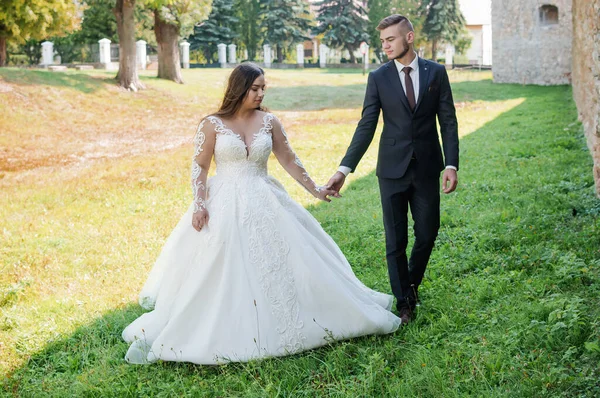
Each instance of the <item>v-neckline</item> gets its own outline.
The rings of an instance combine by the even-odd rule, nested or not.
[[[246,159],[249,159],[250,155],[250,149],[254,143],[258,134],[259,134],[265,126],[265,121],[264,116],[262,121],[261,126],[257,132],[251,134],[252,138],[250,144],[246,143],[246,142],[243,136],[237,133],[232,129],[227,126],[221,118],[214,116],[220,123],[223,129],[227,131],[236,136],[245,147],[246,153]]]

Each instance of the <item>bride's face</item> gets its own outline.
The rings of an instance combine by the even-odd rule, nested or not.
[[[260,107],[265,94],[266,87],[264,75],[261,75],[255,79],[252,85],[248,91],[244,100],[243,107],[249,109],[256,109]]]

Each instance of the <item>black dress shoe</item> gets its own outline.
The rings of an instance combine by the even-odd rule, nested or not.
[[[402,307],[404,308],[399,309],[399,316],[401,320],[401,326],[407,325],[408,323],[412,322],[413,318],[414,318],[414,314],[413,310],[407,307]]]

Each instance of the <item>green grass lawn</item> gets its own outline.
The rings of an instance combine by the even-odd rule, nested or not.
[[[442,198],[442,227],[421,291],[423,303],[415,322],[392,335],[349,340],[290,357],[221,366],[163,363],[134,367],[122,361],[128,345],[119,339],[123,328],[143,312],[135,299],[164,241],[191,201],[189,174],[192,136],[200,116],[217,108],[228,70],[184,70],[185,86],[157,80],[150,71],[141,76],[149,89],[135,94],[116,89],[109,73],[58,73],[0,68],[0,370],[3,376],[0,395],[30,397],[96,396],[101,397],[192,396],[475,397],[591,397],[600,395],[600,202],[594,195],[591,161],[569,87],[544,87],[492,84],[490,72],[451,73],[461,135],[461,166],[458,191]],[[294,148],[313,177],[323,184],[337,168],[359,117],[366,78],[358,73],[311,71],[267,71],[267,106],[284,122]],[[375,175],[376,139],[337,202],[317,203],[272,160],[269,168],[295,198],[306,206],[342,248],[359,278],[372,288],[389,293],[378,191]]]

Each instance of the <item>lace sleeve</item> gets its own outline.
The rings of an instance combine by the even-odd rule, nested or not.
[[[286,171],[289,174],[305,188],[310,193],[314,195],[322,190],[322,187],[318,186],[310,177],[307,171],[289,143],[286,133],[282,125],[276,117],[273,117],[273,125],[272,129],[273,139],[273,152],[280,163]]]
[[[215,134],[207,131],[211,127],[205,128],[205,124],[206,118],[199,125],[194,138],[194,154],[192,162],[191,182],[193,194],[194,212],[195,213],[206,209],[207,190],[206,185],[208,173],[214,149]]]

